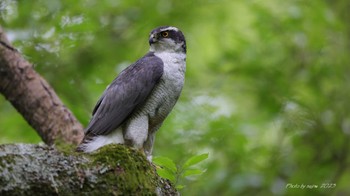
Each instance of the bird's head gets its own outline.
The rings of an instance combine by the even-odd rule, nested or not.
[[[161,26],[151,31],[149,39],[150,49],[151,52],[162,52],[166,51],[171,52],[177,52],[186,53],[186,43],[185,38],[183,34],[178,28],[170,26]]]

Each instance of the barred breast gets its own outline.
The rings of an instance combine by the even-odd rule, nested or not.
[[[154,54],[159,57],[163,61],[164,65],[164,70],[163,75],[160,80],[143,106],[138,113],[142,115],[148,115],[149,119],[149,130],[152,132],[156,131],[171,111],[176,103],[181,93],[184,83],[186,65],[185,60],[185,56],[177,53],[162,53],[158,54]]]

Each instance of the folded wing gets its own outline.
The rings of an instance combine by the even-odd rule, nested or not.
[[[106,135],[120,126],[138,107],[144,103],[160,79],[163,73],[163,61],[151,53],[149,53],[135,63],[131,65],[121,72],[117,78],[109,85],[97,103],[93,111],[93,115],[86,130],[86,135]]]

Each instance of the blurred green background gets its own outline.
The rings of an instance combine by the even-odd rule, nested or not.
[[[186,187],[181,191],[183,195],[350,195],[349,149],[350,117],[350,2],[346,0],[263,0],[226,1],[198,0],[179,1],[173,0],[126,1],[118,0],[39,0],[35,1],[21,0],[0,0],[0,23],[13,43],[53,87],[62,100],[86,127],[94,105],[105,88],[121,70],[148,51],[148,33],[154,28],[161,25],[171,25],[179,27],[186,35],[188,48],[186,80],[181,98],[173,111],[157,134],[154,155],[169,157],[179,164],[193,155],[209,152],[209,158],[200,165],[207,170],[204,174],[195,178],[186,179],[182,182]],[[0,95],[0,143],[11,143],[15,142],[36,143],[41,141],[36,133],[4,98]]]

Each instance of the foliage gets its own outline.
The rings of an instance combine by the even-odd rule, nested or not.
[[[186,186],[179,183],[183,180],[186,176],[187,177],[195,175],[199,175],[205,172],[205,170],[198,169],[191,167],[195,165],[196,165],[204,160],[208,158],[208,154],[199,154],[201,155],[196,155],[191,157],[182,165],[176,165],[173,160],[163,156],[159,156],[154,158],[153,161],[158,167],[157,166],[157,171],[158,175],[171,181],[175,185],[178,190],[182,189]]]
[[[185,87],[178,103],[157,134],[154,151],[155,156],[167,156],[176,163],[185,163],[184,157],[209,152],[211,156],[202,164],[206,171],[197,181],[186,181],[182,194],[188,195],[350,195],[348,184],[350,177],[349,167],[350,129],[350,92],[349,88],[350,72],[350,27],[348,10],[350,3],[345,0],[324,1],[276,0],[259,1],[255,0],[241,1],[217,0],[168,1],[160,0],[141,1],[79,0],[75,1],[61,0],[44,1],[2,0],[0,4],[0,23],[5,29],[14,44],[49,82],[64,102],[83,124],[87,124],[94,105],[105,88],[122,69],[147,52],[147,34],[156,26],[168,24],[179,27],[186,34],[188,49],[186,79]],[[4,98],[0,96],[0,142],[39,142],[38,137]],[[302,190],[301,185],[311,185]]]

